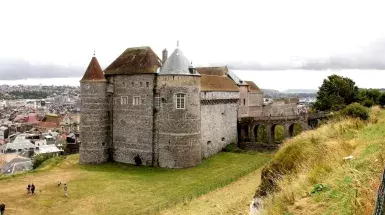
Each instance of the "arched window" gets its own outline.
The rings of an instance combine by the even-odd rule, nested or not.
[[[176,109],[185,109],[185,94],[184,94],[178,93],[180,94],[176,94]]]

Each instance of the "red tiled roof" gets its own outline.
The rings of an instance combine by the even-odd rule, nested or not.
[[[39,121],[39,119],[38,114],[34,113],[29,113],[27,117],[25,122],[30,123],[38,123]]]
[[[90,62],[84,75],[80,82],[91,81],[106,81],[102,70],[96,58],[97,57],[93,57]]]

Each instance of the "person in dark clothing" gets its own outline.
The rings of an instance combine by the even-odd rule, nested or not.
[[[29,185],[28,183],[27,190],[27,194],[30,195],[31,187],[30,183]]]
[[[0,205],[0,214],[3,215],[4,215],[5,209],[5,205],[6,204],[2,203]]]
[[[68,189],[66,183],[64,185],[64,193],[65,197],[68,197]]]
[[[35,185],[33,183],[31,186],[31,195],[34,195],[35,187]]]
[[[60,187],[61,183],[61,181],[58,181],[58,187]]]
[[[134,160],[137,167],[138,166],[142,165],[142,161],[139,155],[138,154],[135,158],[134,156]]]

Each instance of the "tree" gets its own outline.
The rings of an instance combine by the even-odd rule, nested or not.
[[[381,107],[385,107],[385,93],[381,93],[381,96],[380,94],[378,101],[379,99],[379,104]]]
[[[379,100],[378,100],[381,93],[378,89],[360,89],[359,92],[358,97],[359,101],[364,102],[366,100],[372,100],[374,104],[378,104]]]
[[[340,110],[344,108],[348,105],[358,100],[358,88],[353,80],[340,76],[336,75],[332,75],[325,79],[324,79],[323,83],[319,90],[317,94],[317,100],[315,104],[314,103],[314,108],[319,111],[336,111]]]

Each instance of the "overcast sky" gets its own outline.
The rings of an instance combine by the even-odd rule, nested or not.
[[[149,46],[160,56],[163,48],[167,48],[171,54],[178,40],[185,55],[197,65],[227,65],[234,69],[251,71],[240,73],[257,82],[262,74],[250,70],[273,70],[296,69],[321,70],[328,69],[339,71],[345,69],[385,69],[385,30],[383,26],[385,1],[324,0],[316,1],[303,0],[261,1],[211,1],[205,0],[183,1],[115,1],[111,0],[101,1],[55,1],[25,0],[0,1],[0,83],[7,79],[70,77],[81,77],[94,51],[102,67],[106,67],[128,47]],[[310,88],[297,83],[291,85],[282,80],[270,81],[283,88]],[[376,73],[363,73],[361,82],[369,86]]]

